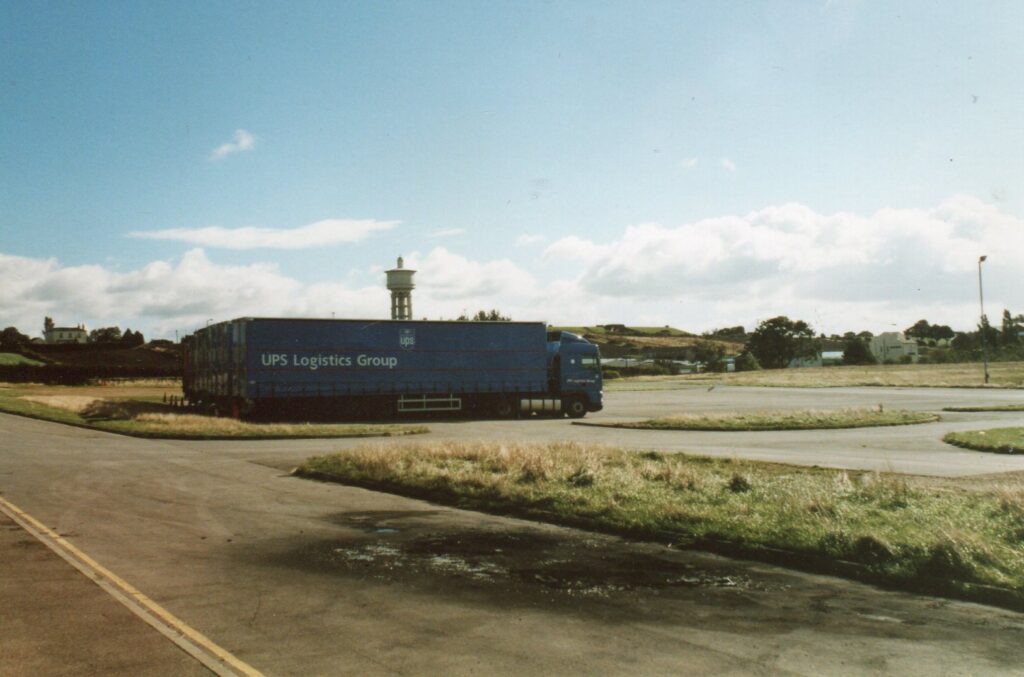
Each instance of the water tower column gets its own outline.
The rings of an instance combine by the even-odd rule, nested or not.
[[[386,271],[387,279],[387,287],[391,293],[391,316],[393,320],[412,320],[412,308],[411,293],[414,288],[413,276],[416,271],[403,268],[403,259],[399,256],[396,268]]]

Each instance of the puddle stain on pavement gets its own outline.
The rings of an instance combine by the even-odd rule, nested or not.
[[[539,609],[614,625],[633,622],[653,623],[662,628],[709,630],[739,634],[787,636],[812,624],[819,632],[855,641],[898,638],[942,644],[959,642],[980,623],[992,630],[970,640],[974,651],[1000,665],[1019,665],[1023,616],[975,605],[961,605],[942,600],[887,593],[882,604],[874,588],[827,577],[812,577],[767,565],[581,531],[538,527],[484,528],[459,522],[459,518],[438,519],[442,511],[337,512],[322,519],[333,526],[315,537],[307,534],[253,544],[255,549],[231,553],[251,564],[256,562],[338,579],[338,593],[349,589],[343,583],[356,583],[357,589],[394,586],[418,594],[435,595],[447,602],[492,610]],[[933,622],[937,608],[948,607],[943,624]]]
[[[421,515],[369,513],[335,515],[331,520],[362,532],[362,537],[307,543],[289,559],[302,561],[316,569],[384,581],[428,577],[481,584],[524,586],[573,596],[608,597],[617,593],[641,590],[654,591],[671,588],[726,588],[747,589],[758,587],[744,574],[726,567],[710,569],[647,552],[610,547],[607,539],[601,537],[565,539],[534,531],[508,532],[469,530],[446,534],[406,526],[404,519]]]

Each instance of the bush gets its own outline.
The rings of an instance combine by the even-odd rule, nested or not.
[[[655,362],[653,363],[641,365],[639,368],[640,373],[647,375],[672,375],[675,371],[671,365],[661,362]]]
[[[756,357],[751,353],[747,352],[743,352],[735,359],[735,367],[736,371],[752,371],[761,370],[761,366]]]
[[[858,338],[853,338],[845,342],[843,356],[843,364],[850,365],[858,365],[875,364],[877,361],[869,349],[866,342]]]

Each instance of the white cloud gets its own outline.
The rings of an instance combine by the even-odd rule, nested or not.
[[[538,234],[520,234],[516,240],[516,246],[521,247],[526,247],[541,243],[546,241],[546,236]]]
[[[433,238],[444,238],[456,236],[464,234],[465,230],[461,228],[450,228],[446,229],[441,229],[431,232],[428,237]]]
[[[986,308],[994,318],[1005,308],[1024,313],[1024,289],[1019,280],[1024,264],[1024,221],[971,197],[957,196],[931,209],[884,209],[868,216],[849,213],[821,214],[801,204],[780,204],[741,215],[729,215],[673,226],[656,223],[633,224],[600,243],[573,235],[550,243],[528,272],[512,258],[477,260],[442,246],[406,256],[407,266],[418,271],[413,302],[415,317],[448,318],[494,307],[518,320],[540,320],[568,324],[620,322],[629,324],[672,325],[693,331],[738,324],[752,327],[758,320],[784,314],[809,321],[816,330],[833,332],[903,328],[922,318],[966,330],[978,319],[977,257],[985,253]],[[272,264],[220,265],[197,248],[174,260],[152,262],[126,273],[95,265],[63,266],[54,259],[36,259],[0,254],[0,327],[12,325],[36,335],[46,314],[60,323],[115,324],[164,333],[201,326],[209,317],[219,320],[248,315],[387,318],[390,309],[381,266],[348,272],[344,280],[300,281]]]
[[[282,273],[275,264],[261,263],[237,266],[214,264],[200,248],[186,252],[177,262],[156,261],[124,274],[93,265],[63,267],[54,259],[41,260],[0,254],[0,307],[0,324],[16,326],[27,334],[37,335],[45,315],[60,323],[117,324],[142,330],[147,334],[173,335],[175,329],[190,330],[210,318],[221,320],[244,316],[329,316],[334,311],[338,317],[386,317],[389,307],[384,283],[360,289],[334,282],[305,284]]]
[[[748,323],[778,314],[800,315],[813,322],[816,316],[824,329],[870,328],[896,321],[901,328],[930,313],[929,319],[967,328],[977,315],[976,265],[979,254],[990,253],[985,288],[992,296],[992,309],[1024,307],[1015,271],[1024,270],[1024,220],[1001,213],[994,207],[967,196],[957,196],[932,209],[883,209],[868,217],[845,213],[822,215],[801,204],[771,206],[743,216],[726,216],[670,227],[655,223],[630,226],[611,242],[597,243],[572,236],[553,242],[545,251],[546,259],[582,266],[574,282],[595,303],[616,301],[638,314],[642,306],[661,305],[667,321],[684,314],[693,318],[685,323],[696,328],[712,326],[701,321],[701,314],[724,323]],[[673,303],[687,308],[673,310]]]
[[[220,226],[212,226],[200,228],[176,228],[153,231],[139,231],[128,233],[128,237],[180,241],[199,246],[233,249],[271,248],[278,249],[300,249],[361,241],[373,233],[393,228],[399,222],[395,221],[328,219],[291,229],[279,229],[256,227],[225,228]]]
[[[679,167],[685,169],[692,169],[696,167],[699,162],[699,158],[695,157],[685,158],[679,162]]]
[[[720,159],[720,166],[726,170],[730,172],[736,172],[737,168],[734,162],[728,158],[724,157]]]
[[[554,242],[545,249],[543,256],[546,260],[559,259],[573,261],[593,262],[602,259],[608,252],[608,246],[596,244],[590,241],[574,236],[568,236]]]
[[[233,141],[224,143],[213,150],[210,155],[210,160],[220,160],[231,154],[255,149],[255,137],[250,133],[243,129],[237,129],[233,136]]]
[[[433,299],[465,301],[476,299],[484,304],[488,298],[504,297],[530,294],[536,287],[536,282],[532,276],[507,259],[484,262],[473,261],[442,247],[436,247],[425,255],[415,253],[408,257],[408,266],[417,270],[416,284],[418,289]]]

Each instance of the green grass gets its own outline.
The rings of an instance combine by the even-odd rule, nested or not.
[[[376,488],[475,509],[532,518],[751,557],[779,561],[814,570],[832,571],[900,587],[979,597],[979,586],[994,586],[1003,597],[1024,605],[1024,484],[974,492],[912,482],[902,477],[648,452],[642,453],[574,443],[528,444],[436,442],[431,444],[373,445],[310,459],[298,470],[302,475]]]
[[[1024,411],[1024,404],[1010,404],[1008,405],[965,406],[963,407],[946,407],[942,411],[955,412],[1011,412]]]
[[[0,352],[0,366],[26,365],[35,366],[39,366],[44,364],[43,362],[29,358],[17,353]]]
[[[1009,454],[1024,453],[1024,427],[1008,427],[974,431],[952,432],[947,434],[943,437],[943,441],[955,446],[980,451]]]
[[[741,413],[684,414],[636,422],[614,423],[578,423],[582,425],[636,429],[667,430],[735,431],[765,431],[831,429],[903,425],[936,422],[941,417],[931,413],[900,410],[880,411],[876,409],[845,409],[834,411],[822,411],[808,410]]]
[[[2,386],[0,390],[0,411],[40,419],[138,437],[178,439],[241,439],[332,438],[396,436],[430,432],[426,426],[361,424],[253,423],[196,414],[164,404],[161,396],[152,392],[155,388],[93,387],[85,388],[34,386]]]

